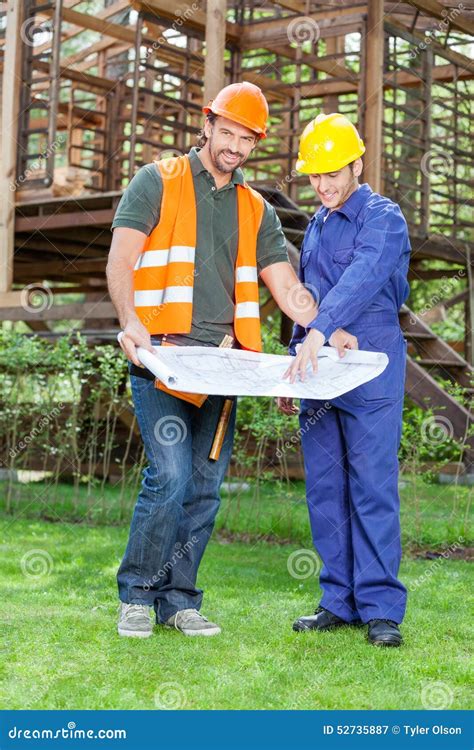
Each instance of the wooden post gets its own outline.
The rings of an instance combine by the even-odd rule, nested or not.
[[[60,79],[59,75],[60,67],[61,39],[62,0],[56,0],[54,9],[53,34],[50,68],[49,72],[50,80],[49,112],[48,117],[48,144],[46,160],[46,175],[45,182],[48,186],[52,184],[54,180],[57,122],[60,91]]]
[[[472,252],[466,244],[467,263],[468,296],[465,307],[465,358],[470,364],[474,366],[474,281]]]
[[[18,136],[17,132],[18,124],[21,71],[22,40],[21,29],[23,21],[24,3],[13,0],[8,0],[7,9],[2,85],[2,105],[0,139],[0,293],[11,291],[13,276],[14,236],[15,222],[15,190],[17,147]]]
[[[422,102],[423,109],[420,115],[421,126],[424,154],[430,153],[431,145],[432,111],[432,68],[434,64],[434,57],[433,50],[428,47],[422,54],[423,101]],[[420,229],[423,235],[428,237],[429,233],[430,219],[430,208],[431,186],[428,170],[426,168],[422,170],[421,179]]]
[[[383,0],[368,0],[368,11],[366,27],[365,44],[365,113],[364,121],[365,125],[364,137],[366,149],[363,159],[364,163],[363,179],[377,192],[381,189],[382,122],[383,112],[383,49],[384,45]]]
[[[344,36],[332,37],[325,38],[326,48],[326,55],[335,55],[344,52],[345,38]],[[337,94],[331,94],[323,98],[323,108],[325,113],[328,114],[339,111],[339,98]],[[333,60],[340,65],[341,62],[341,58],[337,57]]]
[[[225,84],[225,69],[224,58],[225,48],[226,14],[227,4],[226,0],[208,0],[207,5],[206,30],[205,43],[206,41],[206,51],[204,77],[204,96],[203,101],[206,105],[209,100],[215,97],[219,90],[223,88]]]

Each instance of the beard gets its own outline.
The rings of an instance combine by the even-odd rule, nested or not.
[[[240,152],[231,152],[225,148],[217,151],[213,144],[211,136],[209,144],[209,153],[214,166],[218,171],[224,174],[231,173],[242,165],[243,165],[247,158]],[[226,161],[224,155],[231,155],[236,157],[232,163]]]

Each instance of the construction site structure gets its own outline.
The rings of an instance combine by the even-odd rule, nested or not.
[[[417,313],[406,307],[399,316],[408,343],[407,392],[417,404],[449,419],[455,438],[466,441],[465,464],[472,467],[472,392],[474,286],[472,277],[474,180],[472,175],[474,76],[474,0],[406,0],[336,0],[213,0],[175,3],[170,0],[8,0],[0,4],[2,107],[0,175],[0,319],[25,323],[31,333],[53,339],[60,333],[59,320],[82,332],[91,344],[115,340],[118,322],[106,288],[105,269],[111,238],[110,227],[121,194],[140,166],[162,157],[186,153],[195,143],[203,122],[202,106],[228,83],[250,80],[262,89],[270,105],[269,133],[245,165],[246,179],[275,207],[287,239],[290,258],[296,268],[305,227],[317,207],[307,178],[295,172],[299,136],[306,124],[320,112],[344,112],[359,129],[366,145],[362,181],[400,204],[408,223],[412,247],[410,279],[415,286],[434,279],[442,281],[440,295]],[[458,341],[446,341],[434,331],[452,307],[459,311],[464,333]],[[262,301],[262,319],[278,312],[269,296]],[[282,317],[280,338],[287,342],[292,326]]]

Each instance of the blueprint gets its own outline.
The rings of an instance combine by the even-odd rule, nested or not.
[[[388,364],[388,356],[383,353],[360,351],[348,351],[343,358],[339,357],[337,350],[327,346],[323,347],[318,356],[318,372],[314,374],[309,364],[305,381],[299,380],[292,384],[281,378],[294,357],[260,353],[244,350],[213,347],[158,346],[154,348],[156,355],[140,347],[137,350],[138,358],[153,374],[169,388],[192,393],[233,396],[274,396],[321,399],[335,398],[371,380],[381,374]]]

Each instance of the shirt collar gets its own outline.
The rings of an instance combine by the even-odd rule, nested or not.
[[[353,192],[341,207],[336,210],[345,215],[350,221],[354,221],[355,219],[373,191],[366,182],[358,187],[358,189]]]
[[[195,176],[202,172],[210,174],[200,159],[198,154],[201,149],[196,147],[192,147],[189,152],[188,155],[193,176]],[[245,185],[245,179],[241,169],[237,168],[232,172],[231,181],[234,184]]]
[[[358,187],[358,189],[354,191],[340,208],[336,209],[336,211],[345,215],[350,221],[354,221],[355,219],[373,191],[366,182]],[[330,209],[326,207],[322,206],[316,213],[313,218],[317,221],[318,224],[323,224],[324,218],[328,213]]]

